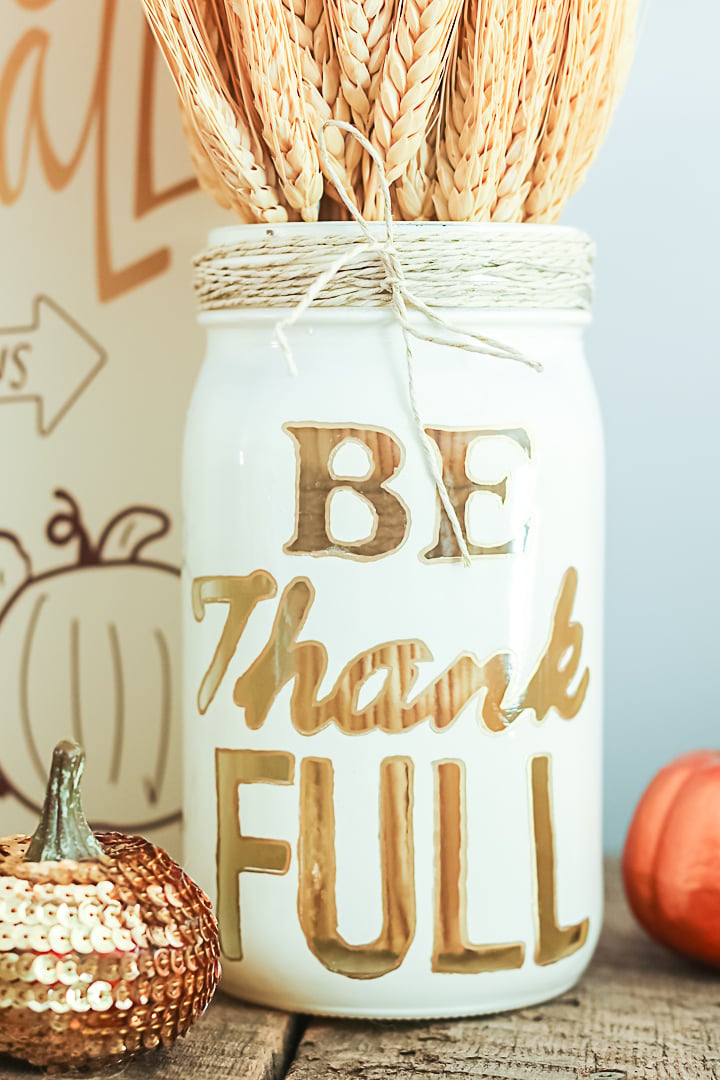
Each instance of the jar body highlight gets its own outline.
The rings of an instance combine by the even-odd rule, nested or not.
[[[542,374],[510,361],[419,340],[413,347],[417,407],[471,552],[468,568],[432,477],[409,401],[404,342],[392,313],[382,308],[309,310],[289,334],[298,375],[291,378],[275,337],[277,310],[206,314],[208,352],[190,409],[184,450],[185,562],[183,597],[185,644],[185,831],[187,868],[217,903],[222,939],[225,990],[249,1001],[303,1012],[399,1018],[467,1015],[532,1004],[568,989],[586,967],[599,935],[602,902],[601,787],[603,479],[602,437],[595,396],[582,353],[583,315],[559,311],[444,311],[452,324],[490,334],[543,364]]]

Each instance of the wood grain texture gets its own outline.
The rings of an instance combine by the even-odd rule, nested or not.
[[[220,993],[201,1021],[189,1033],[183,1043],[178,1042],[169,1050],[136,1058],[122,1074],[124,1080],[150,1080],[161,1077],[166,1080],[280,1080],[285,1076],[296,1045],[299,1032],[299,1019],[284,1013],[243,1005]]]
[[[151,1053],[130,1063],[121,1075],[126,1080],[282,1080],[402,1080],[465,1077],[492,1080],[718,1080],[720,1076],[720,975],[693,965],[655,945],[633,922],[622,895],[616,860],[607,867],[608,901],[604,932],[590,971],[578,986],[554,1002],[535,1008],[485,1018],[427,1023],[370,1023],[311,1020],[296,1050],[303,1021],[278,1012],[244,1006],[221,994],[189,1035],[170,1050]],[[0,1058],[0,1080],[42,1076],[40,1072]]]
[[[190,1032],[170,1049],[153,1051],[130,1062],[121,1072],[110,1070],[109,1076],[120,1076],[125,1080],[231,1080],[280,1080],[285,1076],[296,1045],[300,1020],[287,1014],[243,1005],[219,993],[205,1015]],[[0,1056],[0,1080],[13,1080],[42,1076],[42,1072]],[[88,1080],[97,1075],[107,1078],[108,1073],[82,1074]]]
[[[720,1078],[720,976],[685,962],[654,944],[633,922],[622,895],[616,860],[607,866],[608,902],[604,929],[599,949],[587,975],[571,992],[544,1006],[484,1018],[414,1024],[311,1021],[300,1044],[287,1080],[394,1080],[466,1077],[502,1080],[688,1080]]]

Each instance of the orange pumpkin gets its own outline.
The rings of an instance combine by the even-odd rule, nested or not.
[[[709,750],[689,753],[670,763],[656,775],[639,802],[628,833],[623,854],[622,866],[625,889],[632,910],[639,922],[657,941],[690,957],[720,967],[720,751]]]

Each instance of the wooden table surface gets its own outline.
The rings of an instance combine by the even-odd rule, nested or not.
[[[511,1013],[466,1020],[409,1023],[341,1021],[302,1018],[241,1005],[220,994],[199,1024],[171,1050],[155,1052],[131,1062],[121,1074],[125,1080],[282,1080],[398,1080],[466,1077],[505,1080],[569,1080],[582,1077],[591,1080],[720,1080],[720,975],[687,963],[656,945],[633,923],[622,894],[617,861],[607,862],[607,910],[601,942],[587,975],[573,990],[548,1004]],[[0,1080],[37,1076],[38,1072],[0,1058]]]

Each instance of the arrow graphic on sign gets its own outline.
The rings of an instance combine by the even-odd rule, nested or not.
[[[70,316],[49,297],[41,295],[34,299],[32,323],[28,326],[13,328],[0,328],[0,403],[35,402],[37,409],[37,427],[40,435],[48,436],[72,407],[107,361],[106,351]]]

